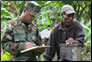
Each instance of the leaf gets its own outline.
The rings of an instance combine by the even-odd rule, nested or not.
[[[81,23],[81,25],[82,25],[84,29],[86,29],[90,31],[92,29],[89,28],[85,25]]]
[[[8,20],[4,17],[2,16],[1,16],[1,22],[4,22]]]
[[[11,16],[10,15],[10,13],[5,9],[7,8],[1,8],[1,15]]]
[[[36,1],[37,3],[43,7],[45,6],[45,0],[44,2],[42,1]]]
[[[90,25],[91,27],[91,18],[85,25],[89,27]]]
[[[91,46],[91,41],[86,41],[88,42],[85,43],[83,44],[89,47]]]
[[[5,53],[1,53],[1,61],[11,61],[11,57],[10,59],[11,54],[10,53],[5,51]]]
[[[6,31],[7,25],[7,23],[3,22],[2,21],[1,29],[2,27],[1,31],[2,35],[1,33],[1,41]]]
[[[80,22],[82,24],[84,24],[84,18],[82,16]]]
[[[24,6],[26,2],[24,1],[21,2],[17,5],[21,8],[19,8],[19,13],[18,11],[19,15],[23,10]]]
[[[2,14],[1,18],[2,20],[1,21],[5,20],[3,21],[5,21],[6,18],[7,20],[10,19],[16,18],[15,17],[13,14],[6,10],[6,8],[1,8],[1,16]]]
[[[46,17],[48,25],[50,25],[51,24],[50,19],[48,15],[46,8],[44,11],[46,13]]]

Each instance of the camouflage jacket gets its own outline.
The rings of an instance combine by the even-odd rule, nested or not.
[[[21,18],[18,16],[16,19],[10,20],[9,19],[7,29],[1,43],[3,49],[11,53],[12,54],[16,54],[20,52],[21,50],[26,49],[25,44],[27,42],[32,42],[36,44],[36,45],[40,45],[41,43],[41,36],[40,38],[39,33],[37,27],[33,24],[29,24],[27,29],[27,27],[26,27],[24,23],[22,23]]]

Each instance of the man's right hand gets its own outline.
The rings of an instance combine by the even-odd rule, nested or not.
[[[35,44],[31,42],[26,42],[26,49],[30,48],[34,46],[35,46]]]
[[[68,38],[70,39],[66,40],[66,45],[74,44],[75,43],[80,43],[72,38]]]

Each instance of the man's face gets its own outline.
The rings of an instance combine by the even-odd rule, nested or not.
[[[32,23],[32,22],[35,18],[35,16],[31,14],[31,11],[27,9],[25,10],[24,11],[22,15],[23,15],[23,22],[28,23],[28,24]]]
[[[63,21],[65,25],[70,26],[72,24],[73,20],[74,13],[73,15],[73,13],[71,14],[66,14],[66,13],[62,15],[63,17]]]

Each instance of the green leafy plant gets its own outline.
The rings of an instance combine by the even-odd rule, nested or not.
[[[5,51],[6,52],[1,52],[1,61],[11,61],[11,56],[10,58],[11,54],[10,53]]]
[[[38,19],[34,22],[36,23],[38,27],[40,32],[45,29],[51,29],[55,26],[52,24],[56,23],[56,24],[60,22],[62,19],[61,15],[60,14],[60,9],[64,4],[68,4],[72,5],[77,13],[76,14],[77,17],[76,18],[81,21],[79,22],[82,24],[85,34],[85,39],[84,46],[86,46],[88,51],[89,52],[85,53],[91,55],[91,17],[90,19],[91,13],[91,2],[89,1],[80,1],[82,2],[78,1],[71,1],[73,2],[69,1],[34,1],[36,2],[42,6],[41,14],[39,18],[36,18]],[[4,1],[6,2],[1,1],[2,5],[1,3],[1,38],[2,40],[4,33],[5,35],[7,25],[6,23],[8,20],[16,18],[19,14],[20,15],[25,4],[25,1]],[[5,53],[1,53],[1,60],[3,61],[7,60],[5,61],[8,61],[10,60],[9,56],[10,58],[10,53],[6,52]],[[83,53],[85,49],[86,48],[84,48]],[[8,57],[8,59],[4,59],[6,58]],[[41,60],[43,60],[42,58]]]

